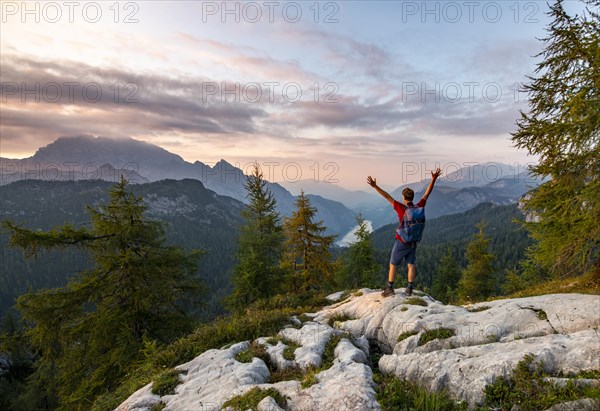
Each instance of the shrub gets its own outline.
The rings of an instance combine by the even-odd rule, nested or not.
[[[555,385],[552,381],[547,379],[550,376],[543,372],[543,366],[541,362],[535,364],[533,354],[528,354],[516,366],[508,378],[500,377],[484,388],[486,405],[495,408],[510,409],[515,406],[524,411],[535,410],[541,410],[549,408],[553,405],[586,397],[600,399],[600,387],[577,387],[571,380],[563,387]],[[598,370],[591,375],[599,375]]]
[[[236,356],[236,360],[243,363],[248,363],[252,362],[253,358],[256,357],[262,359],[267,365],[270,361],[269,357],[264,346],[253,341],[246,350],[239,352]]]
[[[159,375],[159,377],[153,382],[152,389],[152,393],[161,396],[174,394],[175,387],[180,383],[179,377],[180,371],[175,369],[171,369]]]

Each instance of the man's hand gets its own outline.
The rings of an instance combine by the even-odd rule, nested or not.
[[[433,172],[431,172],[432,179],[427,188],[426,191],[423,196],[423,199],[427,200],[433,189],[435,182],[437,179],[441,174],[441,170],[442,169],[438,168]]]
[[[391,204],[393,205],[394,203],[394,199],[385,191],[379,187],[378,187],[376,183],[376,179],[375,179],[368,175],[367,179],[367,183],[371,186],[381,195]]]

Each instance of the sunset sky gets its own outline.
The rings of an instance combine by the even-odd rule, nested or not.
[[[437,163],[442,165],[492,161],[523,164],[534,159],[511,147],[510,132],[514,130],[519,109],[526,109],[525,95],[517,92],[516,85],[532,74],[542,43],[548,21],[546,1],[450,2],[445,1],[241,2],[159,1],[111,2],[24,2],[2,1],[2,22],[0,30],[2,99],[0,156],[11,158],[27,157],[59,137],[86,134],[119,138],[130,137],[159,145],[191,162],[198,160],[210,164],[223,158],[231,163],[274,162],[281,165],[269,179],[279,181],[286,162],[300,163],[304,178],[333,176],[345,188],[365,187],[364,178],[368,173],[393,186],[416,178],[402,174],[408,164],[425,164],[420,168],[422,176]],[[565,3],[568,12],[581,11],[580,3],[573,1]]]

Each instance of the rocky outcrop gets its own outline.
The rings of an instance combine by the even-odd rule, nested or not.
[[[247,392],[255,387],[276,389],[286,401],[283,408],[270,397],[263,399],[258,406],[258,410],[379,410],[380,406],[376,399],[369,345],[377,346],[383,354],[378,364],[381,372],[416,382],[432,391],[447,390],[456,400],[475,405],[483,402],[483,388],[498,378],[506,376],[528,354],[533,354],[549,374],[568,376],[583,371],[600,370],[600,295],[560,294],[486,302],[467,307],[445,305],[424,294],[407,298],[399,292],[395,296],[383,299],[378,291],[364,290],[307,316],[310,320],[302,323],[296,318],[275,336],[258,338],[254,343],[264,346],[269,364],[257,357],[244,364],[235,357],[250,346],[249,341],[218,350],[209,350],[188,363],[180,365],[180,382],[173,395],[158,396],[151,393],[151,384],[139,390],[120,406],[118,410],[145,410],[162,400],[167,411],[200,409],[219,410],[227,400]],[[271,383],[272,373],[290,368],[301,371],[293,379]],[[593,400],[581,400],[557,409],[569,409],[572,405],[598,406]],[[289,343],[296,346],[292,360],[284,354]],[[333,301],[341,297],[339,293],[329,299]],[[311,380],[301,374],[315,374]],[[555,381],[565,385],[564,377]],[[596,385],[595,379],[584,384]]]

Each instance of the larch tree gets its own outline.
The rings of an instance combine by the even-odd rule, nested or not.
[[[335,239],[335,235],[325,235],[326,228],[321,221],[314,222],[317,210],[311,203],[302,190],[296,201],[296,209],[289,218],[285,218],[284,229],[286,237],[282,259],[282,266],[287,273],[287,286],[297,292],[306,292],[326,289],[333,284],[334,265],[330,249]]]
[[[368,224],[360,213],[357,217],[357,229],[355,233],[356,240],[350,244],[339,274],[338,285],[346,288],[369,287],[374,287],[379,282],[376,277],[379,267],[375,260],[375,251],[371,241],[371,234],[368,229]]]
[[[537,243],[530,249],[529,256],[534,265],[557,276],[566,276],[592,272],[600,279],[600,20],[598,0],[584,0],[587,9],[581,15],[570,16],[564,9],[562,0],[558,0],[552,5],[549,14],[553,20],[547,29],[549,35],[543,39],[545,48],[539,55],[542,59],[529,83],[524,86],[529,98],[529,111],[521,113],[517,129],[512,138],[516,147],[525,149],[532,155],[539,156],[539,161],[531,169],[536,176],[550,177],[525,199],[526,210],[537,217],[526,224]]]
[[[459,282],[459,294],[462,300],[467,301],[480,301],[492,295],[494,291],[496,281],[495,276],[494,262],[496,258],[489,250],[490,239],[485,236],[483,224],[477,224],[479,232],[475,234],[473,240],[468,244],[466,249],[467,267],[462,271],[462,275]]]
[[[238,262],[234,270],[233,283],[234,287],[232,293],[227,300],[228,306],[235,310],[240,310],[257,300],[270,297],[279,290],[279,285],[282,281],[281,276],[282,272],[279,265],[284,238],[280,215],[276,210],[276,200],[268,188],[259,167],[255,165],[252,175],[248,176],[245,185],[248,195],[249,203],[242,212],[244,222],[238,240]]]
[[[187,252],[180,247],[166,245],[162,223],[146,219],[144,201],[129,191],[126,180],[122,180],[110,189],[110,202],[97,208],[88,208],[91,218],[91,228],[76,228],[68,224],[45,232],[27,229],[5,221],[4,226],[11,234],[10,245],[22,248],[30,257],[42,249],[78,247],[91,253],[92,268],[75,277],[64,287],[31,292],[18,298],[17,306],[25,321],[32,325],[27,334],[36,354],[35,371],[28,381],[40,392],[46,393],[45,398],[57,397],[61,410],[88,410],[95,396],[116,387],[134,362],[142,359],[142,349],[147,341],[169,342],[191,330],[194,323],[183,308],[198,302],[203,288],[196,274],[200,251]]]
[[[461,277],[461,270],[454,257],[450,247],[440,261],[440,265],[437,274],[434,278],[431,291],[432,295],[437,299],[447,304],[456,300],[456,289]]]

